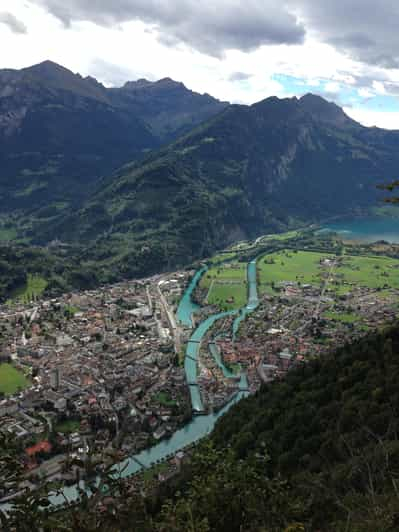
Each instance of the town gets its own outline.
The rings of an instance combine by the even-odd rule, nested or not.
[[[112,459],[120,461],[169,438],[196,415],[219,411],[242,394],[255,393],[261,385],[283,377],[290,368],[327,354],[330,350],[394,321],[398,313],[399,291],[399,260],[391,256],[378,256],[366,250],[360,255],[345,254],[327,240],[318,241],[320,252],[298,249],[296,233],[279,240],[278,250],[261,247],[261,239],[246,247],[241,245],[214,258],[199,270],[181,271],[102,287],[96,290],[70,293],[57,298],[33,301],[28,304],[17,300],[0,306],[0,374],[9,383],[0,396],[0,434],[14,439],[18,445],[20,462],[24,472],[24,482],[1,482],[0,494],[2,502],[12,498],[23,489],[34,490],[44,480],[58,480],[68,484],[93,473],[83,464],[94,463],[94,472],[101,470],[106,451],[115,451]],[[155,467],[153,477],[160,481],[174,473],[185,456],[180,449],[164,463]],[[255,256],[252,285],[256,293],[256,304],[250,304],[249,264],[245,251]],[[202,326],[201,335],[195,341],[195,334]]]
[[[183,368],[176,353],[174,335],[167,301],[178,301],[188,273],[181,273],[177,279],[158,278],[122,283],[92,291],[70,294],[56,299],[39,301],[32,306],[17,304],[0,307],[1,335],[1,368],[11,368],[26,376],[25,383],[8,396],[3,393],[0,402],[1,433],[15,436],[21,444],[23,464],[28,472],[25,487],[34,488],[36,479],[49,479],[74,480],[76,475],[64,470],[65,462],[77,457],[83,461],[89,452],[98,456],[112,441],[118,441],[119,458],[136,452],[171,434],[191,417],[190,401]],[[16,486],[1,483],[0,496],[8,495]]]

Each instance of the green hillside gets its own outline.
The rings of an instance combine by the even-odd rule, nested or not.
[[[235,241],[269,232],[274,233],[305,222],[317,221],[326,217],[366,211],[375,205],[377,194],[376,185],[394,173],[399,163],[398,133],[365,128],[348,118],[340,108],[315,96],[309,95],[299,100],[270,98],[249,107],[234,105],[142,163],[125,166],[104,182],[104,186],[79,210],[52,223],[41,226],[40,240],[50,240],[57,236],[65,240],[90,242],[90,251],[97,260],[113,260],[119,265],[121,274],[139,275],[150,264],[154,272],[162,268],[186,264],[198,258],[211,255],[217,249]]]
[[[143,158],[149,152],[170,141],[225,108],[227,104],[209,96],[192,92],[181,83],[166,78],[155,82],[128,82],[122,87],[107,88],[92,77],[84,78],[51,61],[44,62],[20,70],[0,69],[0,196],[2,200],[1,214],[17,215],[24,221],[23,229],[27,237],[40,238],[40,225],[52,222],[56,217],[69,212],[94,193],[102,179],[127,162]]]
[[[399,374],[399,329],[395,328],[343,348],[323,360],[317,360],[289,372],[285,379],[263,387],[256,395],[242,401],[219,420],[209,441],[200,446],[189,469],[178,487],[180,491],[156,518],[160,530],[183,531],[186,521],[190,520],[193,530],[222,532],[233,531],[272,531],[385,532],[397,530],[399,506],[396,487],[399,470],[398,410],[399,392],[397,385]]]

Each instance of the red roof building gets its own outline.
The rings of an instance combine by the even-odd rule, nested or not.
[[[51,444],[47,441],[41,441],[35,445],[26,449],[25,451],[28,456],[30,457],[34,457],[38,452],[44,452],[48,453],[50,452],[52,448]]]

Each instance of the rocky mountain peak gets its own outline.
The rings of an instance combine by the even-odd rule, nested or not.
[[[326,100],[320,96],[311,93],[307,93],[299,99],[300,106],[318,120],[331,123],[337,126],[342,125],[349,125],[355,122],[347,116],[341,107],[332,102]]]

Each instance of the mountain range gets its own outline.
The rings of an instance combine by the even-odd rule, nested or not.
[[[181,83],[168,79],[153,82],[142,80],[126,83],[122,88],[107,88],[90,76],[85,78],[49,61],[20,70],[0,70],[0,194],[3,199],[3,210],[23,209],[48,205],[51,200],[59,210],[70,204],[78,204],[81,199],[88,196],[101,178],[127,162],[138,159],[223,109],[227,104],[206,95],[200,95],[189,90]]]
[[[27,282],[27,273],[41,275],[48,284],[49,294],[76,288],[84,289],[119,278],[146,275],[193,262],[234,241],[338,216],[367,212],[379,201],[377,184],[391,180],[399,165],[399,132],[364,127],[349,118],[338,106],[310,93],[300,98],[268,98],[251,106],[233,105],[194,93],[172,79],[128,82],[121,88],[107,88],[92,78],[84,78],[48,61],[25,70],[0,70],[0,239],[9,241],[0,247],[0,301]],[[129,529],[186,531],[188,522],[190,529],[221,532],[279,530],[292,531],[393,531],[399,529],[398,490],[399,465],[398,422],[399,333],[398,327],[370,333],[364,338],[305,364],[298,363],[284,378],[266,384],[219,419],[213,433],[192,450],[180,474],[147,493],[145,501],[128,486],[118,486],[118,507],[108,500],[99,513],[98,499],[77,509],[82,531],[94,512],[97,529]],[[41,490],[34,500],[42,508],[36,516],[30,499],[9,517],[25,524],[28,503],[31,527],[36,518],[53,529],[58,516],[68,528],[73,511],[48,513]]]
[[[78,211],[40,228],[42,243],[56,237],[63,240],[94,242],[102,257],[108,256],[111,247],[119,264],[135,266],[128,274],[138,274],[143,264],[152,263],[156,267],[182,265],[200,257],[209,255],[217,248],[239,239],[254,237],[262,232],[274,232],[303,223],[317,222],[324,218],[364,211],[376,204],[377,194],[376,185],[394,173],[399,164],[398,133],[362,127],[345,115],[340,108],[313,95],[307,95],[300,99],[284,99],[270,98],[251,106],[233,105],[170,145],[149,156],[146,160],[123,167],[102,185]]]
[[[300,224],[316,222],[326,218],[364,212],[377,203],[377,183],[389,181],[399,165],[399,132],[364,127],[349,118],[340,107],[315,95],[282,99],[271,97],[250,106],[229,104],[190,91],[182,84],[169,79],[153,82],[142,80],[126,83],[122,88],[107,88],[92,78],[83,78],[49,61],[20,71],[0,71],[0,163],[0,193],[3,199],[3,223],[26,241],[41,245],[56,240],[84,246],[83,258],[112,270],[114,277],[134,276],[183,265],[210,254],[227,243]]]

